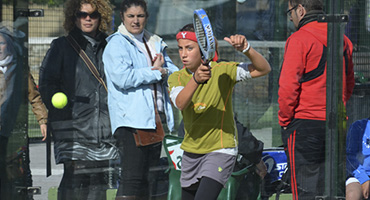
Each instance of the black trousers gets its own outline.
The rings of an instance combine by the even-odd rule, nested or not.
[[[108,182],[108,173],[107,169],[109,165],[109,161],[68,161],[64,163],[64,173],[60,184],[58,190],[58,200],[106,200],[106,191],[109,187]]]
[[[133,134],[136,130],[134,129],[122,127],[115,130],[114,136],[117,141],[117,146],[119,150],[120,156],[120,165],[121,169],[120,182],[119,187],[117,192],[117,196],[123,196],[121,195],[132,196],[138,196],[145,197],[150,195],[149,182],[149,171],[150,167],[157,165],[159,161],[161,149],[161,143],[140,147],[136,146]]]
[[[324,192],[325,182],[323,178],[325,177],[325,142],[326,138],[325,131],[326,122],[317,120],[294,119],[288,126],[286,130],[282,129],[282,139],[287,157],[288,165],[290,169],[290,176],[289,180],[291,184],[293,199],[315,199],[315,196],[322,196]]]
[[[24,188],[32,185],[28,185],[32,183],[32,179],[29,166],[29,159],[28,155],[29,153],[28,140],[26,146],[21,146],[21,150],[18,152],[13,152],[9,156],[7,150],[9,141],[9,137],[0,136],[0,200],[5,199],[33,199],[33,195],[28,195],[25,189],[20,192],[18,188]],[[17,144],[20,145],[21,143]]]
[[[9,179],[8,181],[6,162],[7,151],[8,141],[8,137],[0,136],[0,199],[10,199],[11,197],[10,192],[11,194],[11,189]]]

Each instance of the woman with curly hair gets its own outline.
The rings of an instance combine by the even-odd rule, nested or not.
[[[102,58],[103,51],[106,45],[105,39],[111,26],[112,7],[107,0],[68,0],[65,5],[65,18],[64,27],[68,35],[57,38],[51,44],[40,69],[40,80],[39,85],[42,98],[48,109],[48,127],[53,135],[55,160],[57,164],[64,163],[64,173],[58,189],[58,199],[90,199],[102,200],[106,198],[105,192],[108,187],[107,168],[111,159],[116,159],[118,155],[111,132],[107,101],[107,92],[105,84],[106,80]],[[67,96],[68,104],[62,108],[52,106],[52,96],[58,92],[62,92]],[[91,73],[96,70],[95,74]],[[82,59],[83,53],[85,57]]]

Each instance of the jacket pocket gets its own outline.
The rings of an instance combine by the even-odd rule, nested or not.
[[[74,132],[75,132],[75,128],[73,126],[73,120],[67,120],[63,121],[57,121],[51,122],[51,129],[53,137],[55,141],[66,140],[71,141],[75,139]]]

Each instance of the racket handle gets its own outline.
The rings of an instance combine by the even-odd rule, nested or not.
[[[209,65],[209,61],[208,61],[204,64],[208,66],[209,72],[211,69],[211,67]],[[207,84],[207,83],[209,79],[204,82],[203,83],[203,84]]]

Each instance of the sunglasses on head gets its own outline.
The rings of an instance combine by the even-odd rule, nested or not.
[[[100,17],[100,13],[98,11],[94,11],[94,12],[90,14],[86,12],[82,12],[80,11],[76,13],[76,17],[79,18],[85,18],[83,19],[87,18],[88,15],[91,19],[96,19]]]

